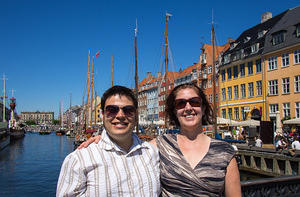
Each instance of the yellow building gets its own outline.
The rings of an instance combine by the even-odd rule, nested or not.
[[[220,67],[219,75],[219,90],[220,94],[219,99],[221,117],[236,120],[244,120],[249,119],[262,120],[266,120],[266,113],[264,110],[266,102],[266,99],[264,87],[264,69],[262,57],[266,36],[268,31],[273,28],[276,23],[282,18],[283,14],[277,16],[272,18],[271,13],[263,13],[261,23],[243,32],[238,39],[232,42],[229,49],[223,53],[223,61]]]
[[[274,126],[276,121],[276,112],[279,111],[281,119],[300,118],[300,6],[289,10],[286,13],[273,29],[267,34],[265,48],[263,54],[264,58],[263,61],[266,68],[266,73],[265,75],[267,100],[265,110],[267,113],[267,120],[271,120]]]

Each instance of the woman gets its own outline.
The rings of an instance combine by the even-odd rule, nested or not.
[[[166,111],[172,124],[177,125],[180,129],[180,134],[166,134],[158,137],[151,141],[159,150],[160,162],[160,172],[162,191],[161,196],[224,196],[241,196],[240,177],[232,146],[228,143],[210,138],[202,132],[202,125],[211,123],[212,119],[212,115],[210,106],[202,90],[193,84],[182,84],[173,89],[167,99],[166,104]]]

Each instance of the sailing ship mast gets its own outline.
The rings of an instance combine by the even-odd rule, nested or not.
[[[217,131],[217,112],[216,107],[217,109],[216,102],[216,79],[215,62],[215,36],[214,27],[214,23],[212,20],[212,28],[211,32],[212,36],[212,70],[213,74],[212,72],[213,91],[213,116],[214,132],[216,135]]]
[[[169,19],[172,15],[166,12],[166,16],[165,31],[165,98],[167,98],[168,94],[169,85],[168,80],[168,34],[167,30],[168,26],[168,21]],[[165,128],[168,128],[167,115],[166,110],[165,113]]]
[[[111,77],[112,79],[112,88],[113,86],[113,54],[112,57],[112,62],[111,69],[112,73],[111,71],[112,75]]]
[[[93,113],[92,113],[93,111],[93,99],[94,93],[93,95],[94,89],[94,79],[93,81],[94,75],[94,58],[93,56],[92,63],[92,68],[91,83],[91,114],[90,125],[92,128],[93,115],[92,117]]]
[[[137,27],[137,23],[136,21],[135,36],[134,40],[135,56],[135,94],[137,100],[138,98],[138,75],[137,58],[137,30],[138,32]],[[139,134],[139,121],[138,108],[136,111],[136,134]]]
[[[90,128],[89,127],[89,102],[90,86],[90,52],[89,50],[88,61],[88,83],[87,81],[88,86],[87,97],[86,112],[86,129]]]
[[[5,115],[6,111],[5,102],[5,98],[7,98],[5,94],[5,82],[7,79],[5,75],[6,74],[3,74],[3,78],[2,79],[4,83],[3,94],[3,98],[2,96],[3,102],[3,117],[2,115],[3,119],[3,122],[6,122]]]

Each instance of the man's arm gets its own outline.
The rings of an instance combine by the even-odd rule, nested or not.
[[[68,155],[65,159],[62,165],[58,181],[56,193],[56,197],[71,196],[77,196],[80,194],[84,193],[86,189],[86,177],[84,174],[83,170],[80,166],[80,162],[76,159],[74,155]]]

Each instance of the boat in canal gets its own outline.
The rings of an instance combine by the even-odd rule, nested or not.
[[[10,136],[8,130],[8,126],[7,122],[0,122],[0,151],[5,148],[5,147],[9,145],[10,141]]]
[[[23,125],[15,119],[14,115],[14,111],[16,106],[16,99],[13,97],[9,99],[11,100],[10,105],[11,112],[10,114],[9,127],[10,141],[12,141],[20,139],[24,137],[25,136],[25,132],[24,125]]]

